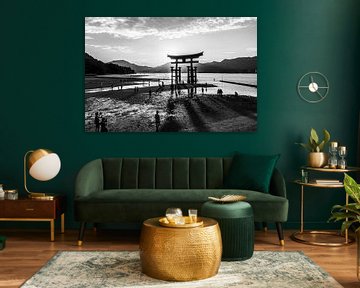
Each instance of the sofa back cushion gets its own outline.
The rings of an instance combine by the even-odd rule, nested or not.
[[[214,189],[222,187],[224,178],[228,172],[232,161],[232,157],[224,158],[220,157],[214,158],[182,158],[106,158],[102,159],[104,179],[104,189],[198,189]]]

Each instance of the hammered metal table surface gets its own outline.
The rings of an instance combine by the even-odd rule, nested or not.
[[[172,228],[164,227],[159,224],[160,217],[149,219],[143,222],[140,239],[140,256],[142,272],[153,278],[170,281],[188,281],[208,278],[216,275],[220,266],[222,251],[222,243],[220,229],[216,220],[209,218],[200,217],[204,224],[203,226],[192,228]]]

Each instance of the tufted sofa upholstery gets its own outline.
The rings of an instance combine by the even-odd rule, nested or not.
[[[202,158],[193,158],[107,158],[94,160],[84,165],[76,177],[74,206],[75,220],[81,222],[78,243],[82,244],[85,227],[86,223],[140,223],[146,219],[163,215],[168,207],[181,207],[185,212],[189,208],[199,209],[209,196],[221,196],[227,194],[241,194],[247,197],[246,201],[250,203],[253,209],[255,222],[276,222],[280,240],[283,244],[283,237],[281,223],[287,222],[288,206],[285,183],[282,174],[275,167],[270,184],[269,193],[255,191],[223,188],[224,179],[232,163],[232,157]]]

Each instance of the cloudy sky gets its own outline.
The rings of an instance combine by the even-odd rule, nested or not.
[[[200,58],[201,63],[241,57],[257,55],[257,18],[253,17],[214,17],[208,18],[200,17],[85,17],[85,51],[95,58],[105,62],[116,60],[125,60],[139,65],[156,66],[169,62],[168,53],[173,55],[195,53],[204,51],[204,56]]]

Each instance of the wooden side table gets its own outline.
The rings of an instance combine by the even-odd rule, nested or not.
[[[65,207],[65,196],[55,196],[53,200],[41,200],[26,198],[20,198],[16,200],[0,200],[0,221],[46,221],[50,222],[50,240],[54,241],[55,220],[60,216],[61,218],[61,233],[64,233]]]
[[[347,245],[353,243],[355,239],[348,235],[348,229],[345,230],[344,241],[340,242],[321,242],[316,240],[316,235],[328,235],[344,237],[340,233],[332,231],[308,231],[304,230],[304,187],[312,187],[332,189],[333,188],[342,188],[345,186],[342,182],[331,184],[319,184],[315,182],[311,182],[305,183],[300,180],[295,180],[294,183],[301,186],[300,203],[300,230],[294,233],[290,236],[292,240],[300,243],[312,245],[325,246],[331,246],[333,247]],[[308,167],[300,167],[303,169],[311,171],[331,173],[343,173],[360,171],[360,168],[356,167],[348,167],[345,169],[316,168]],[[306,240],[301,237],[305,235],[312,235],[311,240]],[[345,200],[347,206],[349,199],[349,195],[345,192]]]

